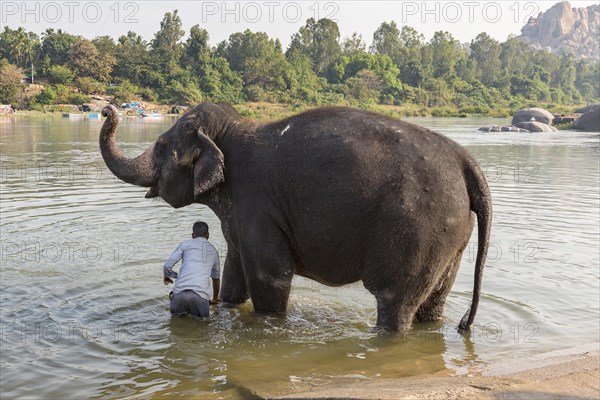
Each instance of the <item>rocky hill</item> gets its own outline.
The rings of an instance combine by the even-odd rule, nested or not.
[[[572,8],[567,0],[556,4],[546,11],[535,17],[530,18],[529,22],[522,28],[519,38],[529,43],[532,47],[552,52],[559,55],[569,51],[579,58],[600,59],[600,5],[596,4],[583,8]]]

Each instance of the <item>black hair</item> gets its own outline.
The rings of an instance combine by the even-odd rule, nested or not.
[[[207,237],[209,230],[208,224],[202,221],[198,221],[193,224],[193,233],[198,237]]]

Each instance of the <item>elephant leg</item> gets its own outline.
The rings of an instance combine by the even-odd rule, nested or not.
[[[381,251],[381,242],[376,242],[369,248],[367,260],[362,278],[365,288],[373,294],[377,301],[377,321],[376,330],[383,330],[395,332],[405,332],[410,329],[416,313],[420,306],[427,298],[433,287],[433,282],[429,280],[434,275],[429,272],[428,250],[421,248],[416,240],[406,239],[397,243],[403,243],[402,247],[392,254]]]
[[[401,293],[392,296],[380,295],[375,295],[377,302],[377,323],[375,329],[376,331],[405,332],[411,328],[412,321],[418,307],[415,301],[411,301]]]
[[[411,327],[414,316],[418,309],[420,304],[424,301],[425,282],[418,281],[418,275],[414,275],[416,279],[407,279],[405,274],[398,270],[397,266],[392,266],[388,264],[388,268],[378,268],[377,272],[362,279],[366,289],[370,291],[375,297],[377,301],[377,322],[375,330],[382,330],[394,332],[403,332],[408,331]]]
[[[223,281],[220,293],[222,301],[234,304],[239,304],[248,300],[249,296],[247,284],[244,272],[242,268],[242,263],[240,254],[229,247],[224,264],[223,277]]]
[[[415,315],[414,322],[427,322],[441,320],[443,315],[444,306],[447,298],[451,290],[459,268],[464,250],[468,242],[468,238],[464,244],[453,259],[451,261],[446,269],[446,271],[441,277],[433,290],[425,302],[421,304]]]
[[[280,234],[276,236],[272,234],[267,241],[254,240],[250,243],[243,245],[241,253],[243,265],[254,309],[257,313],[286,313],[294,270],[293,261],[287,239]]]
[[[458,260],[454,260],[448,268],[446,273],[442,277],[439,282],[423,304],[421,304],[414,317],[414,322],[426,322],[437,321],[442,319],[443,312],[446,299],[452,288],[460,263],[460,256]]]

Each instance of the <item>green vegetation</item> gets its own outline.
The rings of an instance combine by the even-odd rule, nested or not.
[[[597,101],[600,97],[600,63],[576,59],[571,53],[561,56],[531,50],[528,45],[513,37],[502,44],[483,32],[471,41],[469,51],[447,32],[437,31],[429,42],[411,26],[398,27],[395,22],[384,22],[374,33],[371,47],[367,49],[364,39],[356,33],[342,40],[336,22],[327,19],[315,20],[311,18],[291,39],[289,47],[284,50],[279,39],[269,38],[266,33],[247,31],[235,33],[214,47],[209,46],[209,33],[198,25],[192,27],[186,40],[180,17],[176,10],[165,15],[150,43],[131,31],[115,40],[102,35],[91,40],[69,34],[61,30],[48,29],[39,37],[34,33],[7,27],[0,33],[0,103],[10,103],[22,108],[39,109],[43,106],[64,103],[79,104],[88,100],[90,95],[105,94],[113,96],[116,102],[141,101],[191,105],[204,101],[244,104],[238,107],[243,115],[254,117],[263,115],[268,103],[282,104],[280,112],[296,111],[308,106],[333,104],[350,105],[374,110],[398,117],[409,115],[464,116],[475,114],[508,116],[521,107],[540,106],[556,110],[564,110],[575,105]],[[43,90],[24,92],[23,78],[45,85]]]

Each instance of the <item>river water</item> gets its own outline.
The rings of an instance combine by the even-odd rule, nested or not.
[[[289,311],[285,317],[254,315],[249,304],[233,308],[214,308],[209,322],[170,318],[166,288],[162,283],[162,263],[180,241],[190,236],[191,224],[200,217],[211,225],[211,240],[225,258],[226,247],[215,215],[201,204],[175,210],[164,203],[144,199],[145,189],[121,183],[105,168],[96,143],[102,121],[20,117],[0,118],[1,174],[0,366],[1,398],[110,398],[187,397],[249,397],[252,393],[276,395],[347,382],[435,373],[450,374],[482,369],[487,364],[599,340],[599,134],[568,131],[538,134],[477,132],[479,126],[506,122],[487,118],[453,119],[414,118],[409,120],[443,133],[467,147],[485,169],[493,196],[494,220],[480,306],[471,337],[457,336],[456,325],[469,305],[477,238],[473,236],[447,304],[443,322],[416,326],[408,335],[380,336],[370,333],[376,319],[374,298],[359,283],[340,288],[330,288],[300,277],[294,279]],[[124,119],[118,132],[125,154],[138,154],[175,120]]]

